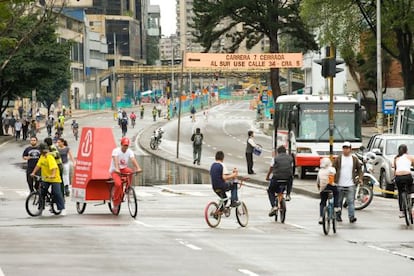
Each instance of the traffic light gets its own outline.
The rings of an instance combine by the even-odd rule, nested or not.
[[[338,73],[343,71],[345,70],[341,68],[337,68],[337,65],[340,65],[344,63],[344,60],[340,59],[336,59],[336,54],[332,57],[330,57],[330,48],[326,46],[326,55],[327,57],[320,60],[314,60],[314,62],[322,66],[321,75],[325,78],[331,77],[335,77],[337,72]]]

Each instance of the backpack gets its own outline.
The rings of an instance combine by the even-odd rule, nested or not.
[[[126,118],[122,118],[121,120],[121,124],[125,126],[129,123],[128,122]]]
[[[195,146],[199,146],[202,145],[202,135],[200,134],[195,134],[194,139],[194,144]]]

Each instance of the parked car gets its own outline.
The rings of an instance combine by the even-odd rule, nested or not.
[[[375,153],[377,157],[373,165],[372,173],[379,181],[381,189],[389,191],[394,192],[396,188],[393,180],[394,178],[394,158],[397,154],[399,145],[403,144],[407,145],[409,154],[414,154],[414,135],[381,134],[376,134],[370,138],[368,143],[367,150]],[[385,192],[383,192],[384,197],[393,197],[393,194]],[[414,177],[414,169],[412,166],[411,171]]]

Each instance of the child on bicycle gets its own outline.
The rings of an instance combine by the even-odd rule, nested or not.
[[[321,201],[320,202],[320,217],[318,223],[322,225],[323,210],[326,204],[328,197],[328,191],[332,191],[334,199],[334,204],[335,212],[340,211],[338,199],[338,191],[337,187],[334,182],[334,178],[336,171],[332,164],[331,160],[326,157],[321,159],[320,164],[320,169],[317,176],[317,187],[320,194]]]
[[[217,151],[215,157],[215,162],[211,166],[210,171],[210,175],[213,189],[216,194],[221,198],[226,198],[226,192],[231,190],[231,207],[236,207],[241,204],[238,200],[237,187],[238,183],[237,181],[238,171],[235,167],[232,172],[233,173],[228,173],[228,172],[223,163],[224,157],[224,153],[221,151]]]

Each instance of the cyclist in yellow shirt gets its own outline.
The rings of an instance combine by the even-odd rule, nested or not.
[[[55,157],[51,154],[49,154],[49,147],[46,143],[42,143],[38,146],[41,153],[40,157],[34,169],[31,174],[33,177],[37,171],[41,170],[41,187],[42,185],[41,192],[43,199],[46,192],[49,188],[50,185],[52,185],[52,194],[57,205],[57,209],[62,211],[60,215],[66,215],[65,209],[65,205],[61,189],[61,182],[62,182],[60,173]]]

